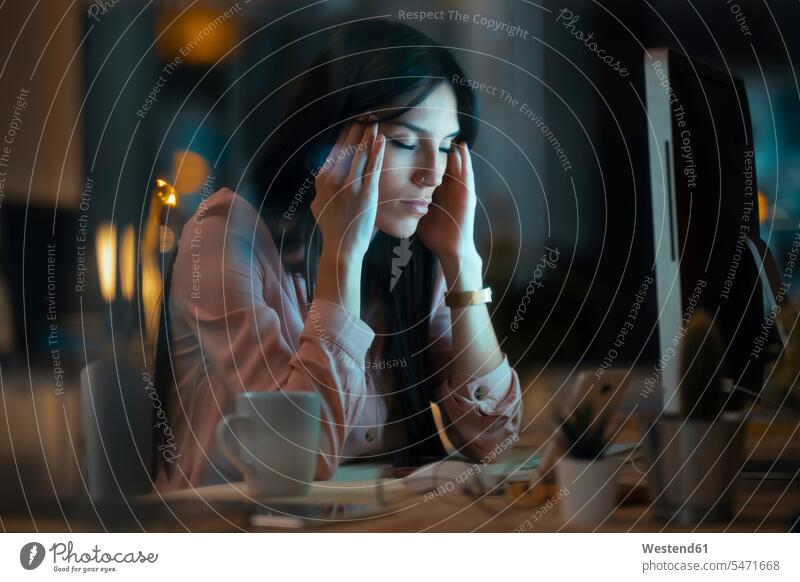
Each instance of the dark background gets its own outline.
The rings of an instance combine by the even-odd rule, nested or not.
[[[483,123],[475,151],[479,196],[478,240],[495,293],[495,326],[515,364],[555,361],[593,365],[604,357],[652,264],[646,113],[643,107],[644,47],[671,46],[745,79],[752,110],[759,188],[768,206],[762,233],[780,260],[797,229],[800,182],[796,27],[800,22],[798,2],[653,1],[429,2],[332,1],[305,8],[304,2],[256,1],[243,3],[173,71],[144,119],[136,115],[163,69],[194,36],[235,2],[120,2],[92,19],[90,1],[66,10],[61,2],[4,5],[2,44],[10,58],[2,75],[4,87],[0,115],[10,118],[18,86],[32,87],[23,133],[17,141],[0,214],[2,269],[13,307],[16,339],[5,355],[43,354],[45,296],[41,293],[46,241],[59,241],[60,312],[67,323],[81,310],[109,324],[109,318],[135,326],[131,305],[116,301],[108,310],[98,295],[96,273],[90,273],[90,290],[78,298],[71,290],[75,225],[79,195],[87,175],[95,180],[90,222],[93,229],[103,221],[139,225],[153,195],[155,178],[162,177],[177,185],[181,198],[177,219],[190,215],[200,198],[197,175],[214,174],[216,186],[228,185],[249,196],[251,159],[282,116],[292,85],[279,86],[304,71],[307,61],[331,29],[351,19],[386,16],[397,19],[399,10],[455,10],[517,25],[528,33],[525,39],[487,30],[478,24],[447,21],[410,22],[452,49],[472,79],[505,89],[541,116],[567,154],[572,169],[566,173],[540,130],[518,110],[496,96],[480,94]],[[619,362],[654,361],[657,355],[655,289],[650,288],[643,312],[620,355]],[[579,16],[576,25],[630,71],[628,78],[619,77],[555,20],[562,7]],[[547,270],[517,333],[508,327],[546,246],[560,251],[558,266]],[[752,36],[745,36],[732,11],[736,5]],[[81,353],[80,331],[72,330],[75,341],[64,346]],[[102,345],[105,329],[91,330]]]

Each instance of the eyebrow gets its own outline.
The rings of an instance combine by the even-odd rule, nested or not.
[[[425,129],[410,123],[401,121],[388,121],[384,124],[391,125],[397,125],[402,126],[415,132],[426,135],[430,135],[430,133]],[[447,138],[456,136],[460,133],[460,129],[444,137]]]

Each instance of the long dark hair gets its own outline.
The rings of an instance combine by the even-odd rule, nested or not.
[[[302,264],[286,264],[288,270],[303,270],[306,274],[309,304],[313,299],[322,241],[309,205],[315,196],[312,173],[322,165],[343,126],[368,110],[383,121],[398,117],[424,100],[440,82],[452,83],[457,103],[460,140],[472,146],[477,135],[478,102],[470,88],[452,81],[466,76],[449,51],[408,25],[380,19],[345,24],[336,30],[296,82],[285,120],[264,143],[254,168],[253,183],[260,202],[260,212],[279,249],[304,249]],[[407,363],[392,367],[395,380],[391,419],[403,422],[409,447],[403,453],[440,456],[443,452],[430,407],[432,385],[426,378],[425,348],[428,344],[428,319],[432,298],[434,255],[418,241],[411,241],[411,258],[390,293],[391,263],[400,240],[379,231],[365,256],[362,274],[362,301],[380,303],[385,319],[384,359]]]
[[[298,81],[285,121],[267,141],[256,167],[256,192],[264,196],[261,212],[277,243],[285,247],[300,246],[305,249],[304,269],[307,277],[308,301],[312,301],[322,243],[309,207],[315,193],[309,175],[322,165],[344,125],[369,109],[382,121],[397,117],[422,102],[439,83],[450,83],[456,95],[459,134],[457,139],[472,145],[477,135],[477,100],[469,88],[452,80],[465,78],[464,73],[449,51],[422,33],[405,24],[379,19],[347,24],[335,31]],[[386,328],[384,359],[408,364],[392,368],[396,384],[391,417],[405,426],[409,452],[436,456],[443,452],[430,408],[430,382],[426,381],[425,348],[428,344],[428,317],[432,299],[434,256],[418,241],[412,241],[410,260],[390,293],[391,264],[400,240],[379,231],[367,251],[362,274],[362,299],[382,304]],[[288,221],[284,213],[291,205],[295,210]]]

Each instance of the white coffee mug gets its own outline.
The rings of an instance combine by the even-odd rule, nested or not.
[[[307,494],[313,481],[320,436],[320,398],[316,392],[246,392],[237,396],[234,413],[224,416],[218,423],[216,429],[216,442],[227,459],[243,474],[249,494],[256,496],[290,496]]]

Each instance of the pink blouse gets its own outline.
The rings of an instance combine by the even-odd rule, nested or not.
[[[155,485],[163,491],[241,479],[214,443],[215,426],[223,414],[232,412],[236,395],[244,391],[317,391],[321,398],[321,432],[315,479],[330,479],[340,464],[359,457],[390,453],[406,445],[401,422],[387,424],[393,369],[379,365],[382,341],[373,330],[380,328],[377,316],[372,325],[351,315],[340,305],[317,298],[308,306],[305,280],[301,273],[287,274],[268,228],[251,204],[225,187],[206,199],[184,226],[178,245],[169,298],[171,354],[178,389],[169,398],[169,420],[176,445],[170,478],[160,471]],[[447,437],[462,453],[475,460],[494,461],[499,454],[490,452],[507,438],[515,439],[522,416],[520,382],[505,356],[501,365],[481,378],[466,376],[450,370],[451,314],[442,301],[446,284],[439,268],[431,309],[430,348],[437,384],[436,397]],[[403,365],[403,361],[385,364]]]

